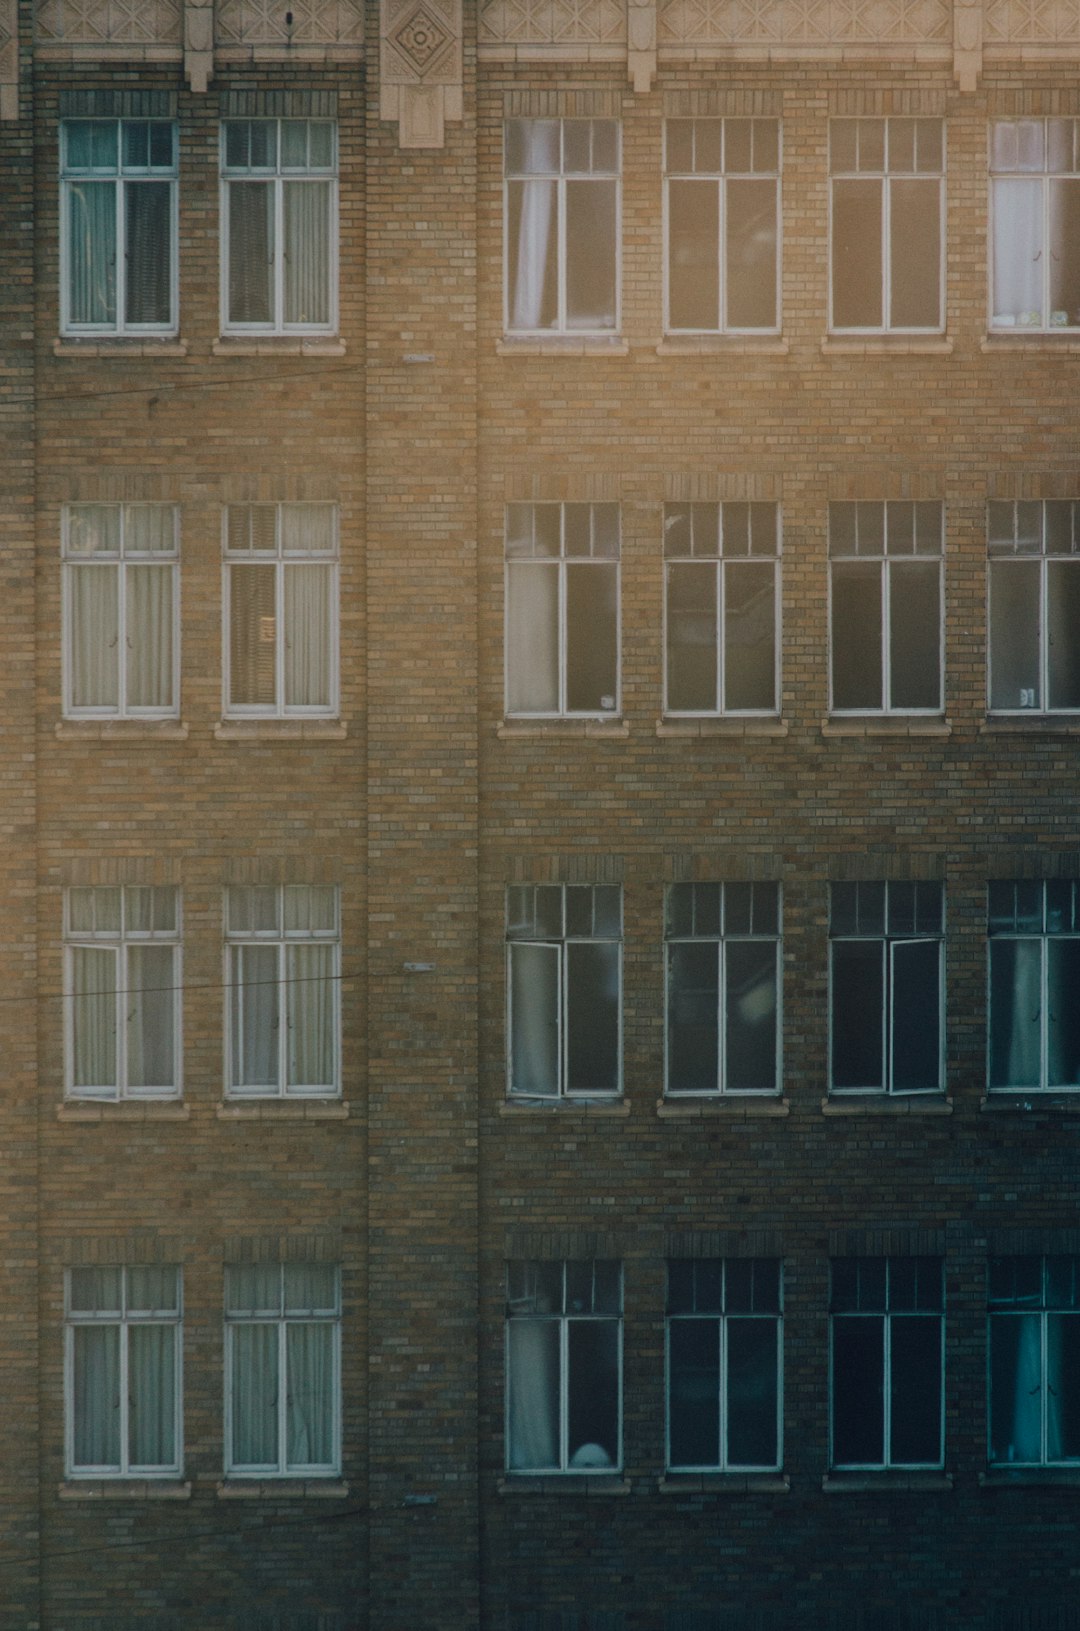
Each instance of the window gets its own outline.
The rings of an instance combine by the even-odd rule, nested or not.
[[[778,1089],[780,956],[779,887],[774,883],[690,883],[670,885],[666,895],[667,1039],[666,1090],[669,1095],[772,1093]]]
[[[340,1469],[340,1359],[341,1305],[339,1269],[330,1265],[304,1263],[231,1265],[226,1268],[226,1469],[230,1475],[310,1476],[335,1474]]]
[[[177,132],[172,120],[68,120],[61,124],[61,331],[66,334],[129,335],[174,333],[177,325]]]
[[[942,320],[943,168],[943,121],[933,118],[841,118],[830,121],[831,211],[831,327],[836,330],[941,330]]]
[[[71,717],[175,717],[178,711],[178,533],[175,507],[156,504],[85,504],[65,507],[62,520],[64,642],[64,712]]]
[[[669,1260],[667,1322],[668,1437],[667,1465],[675,1471],[771,1471],[780,1467],[781,1265],[772,1259]]]
[[[175,1266],[69,1268],[65,1276],[66,1324],[65,1335],[66,1463],[69,1476],[178,1476],[181,1463],[181,1325],[180,1272]]]
[[[1034,119],[992,122],[991,131],[992,328],[1051,330],[1080,327],[1080,120],[1072,118]]]
[[[228,1091],[236,1097],[335,1096],[340,1092],[339,1055],[339,955],[338,892],[334,886],[277,886],[230,887],[226,899],[228,1044]]]
[[[180,1091],[180,921],[178,891],[168,886],[69,888],[65,894],[65,956],[67,1091],[71,1097],[102,1099],[173,1097]]]
[[[832,1465],[837,1468],[874,1468],[941,1467],[943,1463],[943,1280],[941,1259],[933,1257],[837,1258],[831,1264],[831,1321]]]
[[[509,1090],[512,1095],[552,1098],[617,1094],[620,1090],[621,962],[621,887],[613,885],[528,885],[509,888],[507,896],[509,1067]]]
[[[607,716],[619,713],[619,507],[612,503],[517,503],[506,507],[506,709],[510,715]]]
[[[605,333],[618,327],[619,133],[617,121],[606,119],[511,119],[505,126],[507,330],[516,333]]]
[[[778,512],[775,503],[715,502],[667,504],[664,515],[666,630],[665,711],[670,714],[776,713],[778,704],[777,641],[779,570]]]
[[[779,325],[779,122],[768,118],[668,119],[665,129],[667,260],[667,331],[672,332],[776,332]]]
[[[994,882],[989,885],[989,1088],[1035,1091],[1080,1088],[1080,883],[1071,880]]]
[[[828,507],[831,596],[831,706],[834,712],[939,712],[942,705],[942,596],[942,505],[936,502],[834,502]]]
[[[223,224],[224,258],[222,293],[223,325],[226,332],[332,332],[336,327],[336,233],[337,187],[336,127],[332,121],[299,119],[240,120],[225,121],[222,131]]]
[[[232,715],[287,716],[325,716],[337,713],[337,667],[338,534],[336,506],[328,503],[229,505],[225,516],[225,611],[227,630],[226,712]]]
[[[1080,709],[1080,501],[994,501],[989,504],[990,709],[1002,712],[1072,712]]]
[[[590,1474],[618,1470],[621,1462],[621,1265],[612,1261],[584,1260],[563,1262],[511,1261],[507,1266],[507,1468],[514,1472],[556,1472]]]
[[[904,1093],[941,1091],[942,1079],[943,890],[939,882],[846,882],[831,884],[830,927],[831,975],[831,1087],[834,1092]]]
[[[989,1461],[997,1466],[1049,1466],[1080,1462],[1080,1257],[1054,1256],[992,1257],[989,1264],[990,1435]]]

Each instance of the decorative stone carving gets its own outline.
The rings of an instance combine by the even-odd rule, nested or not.
[[[970,92],[975,90],[982,65],[983,23],[983,0],[954,0],[953,67],[955,79],[961,92]]]
[[[714,46],[784,44],[827,45],[861,43],[893,43],[914,44],[949,41],[952,26],[950,0],[660,0],[660,43],[665,45]]]
[[[648,92],[652,87],[657,65],[657,21],[655,0],[628,0],[627,21],[627,61],[628,71],[635,93]]]
[[[184,61],[185,73],[192,90],[198,94],[205,93],[213,73],[213,0],[185,0],[184,11]]]
[[[252,44],[283,47],[309,45],[360,45],[363,38],[363,0],[217,0],[215,35],[217,44],[224,46]],[[287,13],[292,15],[291,25],[286,23]]]
[[[461,0],[380,0],[380,118],[399,122],[399,141],[403,148],[437,148],[443,146],[445,121],[462,119],[462,87],[463,65]]]
[[[17,0],[0,0],[0,120],[16,119],[18,115],[18,49],[17,26]]]
[[[480,37],[483,42],[511,44],[623,44],[628,36],[625,0],[480,0]],[[637,7],[636,0],[628,0],[631,9],[656,10],[654,5]]]
[[[985,38],[987,43],[1034,44],[1059,43],[1080,44],[1080,4],[1075,0],[988,0],[985,11]]]
[[[183,35],[182,0],[38,0],[35,18],[36,39],[40,42],[121,45],[181,46]]]

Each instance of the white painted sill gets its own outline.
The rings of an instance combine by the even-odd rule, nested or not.
[[[192,1489],[190,1482],[174,1479],[88,1478],[84,1480],[73,1478],[60,1483],[57,1497],[62,1501],[92,1501],[96,1500],[117,1501],[185,1501],[191,1498]]]
[[[250,1121],[345,1120],[350,1118],[349,1105],[339,1099],[275,1099],[256,1101],[228,1101],[217,1106],[216,1119],[226,1121]]]
[[[664,716],[656,722],[655,733],[658,738],[697,738],[712,737],[751,738],[786,737],[788,733],[788,722],[777,716],[704,716],[700,717]]]
[[[55,724],[54,733],[57,740],[73,742],[80,741],[187,741],[190,728],[186,722],[174,719],[160,720],[140,719],[81,718],[60,720]]]
[[[790,1477],[779,1473],[744,1473],[722,1472],[698,1474],[670,1472],[658,1478],[656,1485],[657,1493],[669,1496],[683,1496],[697,1494],[723,1496],[756,1493],[775,1495],[790,1493]]]
[[[274,1499],[281,1500],[304,1499],[345,1499],[349,1493],[349,1486],[347,1482],[332,1475],[325,1478],[307,1478],[243,1479],[239,1477],[217,1483],[215,1492],[218,1499]]]
[[[777,1096],[763,1094],[759,1096],[718,1096],[711,1098],[699,1098],[671,1096],[657,1101],[656,1114],[659,1119],[691,1119],[705,1117],[741,1120],[766,1117],[779,1118],[787,1117],[790,1112],[789,1100]]]
[[[189,1106],[180,1099],[158,1100],[94,1100],[66,1099],[57,1106],[56,1116],[59,1122],[81,1124],[111,1122],[135,1122],[139,1123],[173,1121],[177,1122],[188,1121],[191,1114]]]
[[[916,1115],[949,1116],[954,1112],[952,1099],[941,1094],[909,1095],[868,1094],[862,1096],[854,1095],[849,1098],[836,1095],[821,1100],[821,1112],[828,1116]]]
[[[348,724],[336,718],[274,718],[227,719],[217,722],[213,728],[213,737],[219,741],[283,740],[344,740],[348,734]]]
[[[96,335],[83,337],[69,336],[54,339],[52,349],[54,356],[100,359],[113,358],[126,361],[132,358],[182,358],[188,356],[189,341],[173,336],[163,336],[159,339],[145,337]]]
[[[334,336],[266,335],[220,336],[211,343],[211,355],[225,357],[255,357],[308,356],[337,357],[346,355],[346,341]]]

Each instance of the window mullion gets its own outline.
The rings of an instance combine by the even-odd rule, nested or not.
[[[881,177],[882,196],[880,213],[881,227],[882,305],[882,328],[887,331],[892,329],[891,292],[891,184],[888,172],[888,154],[886,149],[886,168]]]
[[[569,961],[567,953],[567,943],[564,937],[556,947],[558,962],[557,996],[558,1008],[556,1019],[558,1034],[559,1081],[557,1085],[557,1097],[564,1097],[568,1094],[569,1080],[568,1006],[569,1002]]]
[[[284,711],[285,631],[284,620],[285,598],[285,586],[284,582],[285,564],[281,557],[280,529],[277,550],[278,557],[274,565],[275,582],[274,697],[274,711],[276,716],[281,716]],[[280,512],[278,518],[278,530],[280,527]]]
[[[280,176],[275,176],[271,184],[273,203],[272,238],[274,309],[274,330],[279,333],[283,331],[284,317],[284,183]],[[277,136],[280,141],[280,129]]]
[[[892,564],[887,556],[882,557],[881,595],[881,703],[883,711],[888,712],[892,710],[891,672],[891,586]]]
[[[567,561],[561,557],[557,565],[558,577],[557,595],[558,605],[558,675],[557,694],[559,715],[565,715],[568,710],[567,664],[568,645],[567,638],[568,592]],[[560,519],[560,550],[566,546],[563,531],[565,522]]]
[[[720,1470],[727,1472],[729,1465],[729,1405],[730,1388],[728,1364],[728,1317],[721,1315],[717,1317],[718,1335],[718,1415],[719,1433],[718,1451]]]
[[[726,1092],[726,1047],[727,1025],[726,978],[726,939],[721,935],[716,940],[717,1003],[718,1023],[717,1071],[717,1091],[721,1093]]]
[[[126,1097],[128,1085],[127,1043],[128,1039],[128,1004],[131,999],[128,947],[125,925],[125,936],[116,950],[116,1026],[117,1030],[116,1047],[116,1094],[118,1098]]]
[[[557,219],[557,286],[558,332],[567,333],[567,315],[566,242],[565,197],[566,180],[562,172],[562,131],[560,127],[560,173],[556,181]]]
[[[726,578],[727,568],[726,563],[722,557],[716,563],[715,601],[716,605],[716,686],[715,695],[718,712],[724,712],[726,705]]]
[[[287,1042],[290,1024],[290,1012],[289,989],[287,979],[288,942],[284,938],[284,927],[281,931],[283,937],[278,944],[278,990],[279,994],[278,1011],[278,1072],[277,1095],[283,1097],[287,1092],[287,1073],[288,1051]]]
[[[717,213],[718,221],[718,238],[717,253],[718,275],[718,316],[723,332],[728,332],[728,295],[726,271],[726,234],[727,194],[728,186],[726,174],[722,173],[717,179],[718,201]],[[722,153],[721,158],[722,164],[726,155]]]
[[[116,304],[115,330],[119,333],[127,332],[126,311],[127,258],[126,219],[128,199],[125,193],[129,183],[120,176],[123,141],[122,127],[117,131],[117,169],[115,211],[115,271],[114,292]]]
[[[288,1471],[288,1401],[287,1338],[288,1322],[283,1312],[277,1324],[278,1336],[277,1417],[277,1431],[278,1435],[276,1464],[279,1475]]]
[[[1040,584],[1038,606],[1039,627],[1038,632],[1038,655],[1039,689],[1038,706],[1040,711],[1046,712],[1050,710],[1049,661],[1049,628],[1048,565],[1046,549],[1045,509],[1043,506],[1042,533],[1042,549],[1039,562]]]
[[[560,1338],[559,1430],[559,1466],[562,1471],[569,1471],[568,1437],[569,1433],[569,1319],[565,1314],[559,1318]],[[565,1265],[563,1271],[565,1283]]]
[[[1049,1039],[1049,978],[1048,961],[1049,939],[1045,926],[1045,917],[1044,926],[1040,938],[1040,989],[1039,993],[1040,1011],[1040,1087],[1045,1091],[1049,1085],[1048,1047]]]
[[[118,1333],[119,1407],[119,1471],[127,1475],[130,1471],[130,1414],[131,1410],[128,1344],[129,1327],[125,1311],[119,1323]],[[123,1271],[125,1280],[127,1271]]]

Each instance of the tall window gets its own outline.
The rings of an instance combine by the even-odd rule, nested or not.
[[[225,596],[227,635],[226,711],[233,715],[331,715],[337,711],[338,548],[337,507],[327,503],[228,505],[225,521]]]
[[[997,501],[989,504],[990,708],[1002,712],[1074,712],[1080,709],[1080,501]]]
[[[937,1467],[943,1466],[943,1280],[941,1259],[932,1257],[836,1258],[831,1265],[831,1354],[832,1466],[839,1468],[882,1468]]]
[[[178,711],[178,527],[175,507],[157,504],[79,504],[65,507],[62,523],[64,638],[64,708],[69,717],[174,717]]]
[[[675,1471],[765,1471],[780,1466],[781,1264],[775,1259],[689,1259],[669,1261],[667,1315],[668,1442],[667,1465]]]
[[[600,333],[614,331],[618,326],[619,126],[610,119],[511,119],[505,127],[505,159],[506,327],[516,333]]]
[[[507,1370],[506,1450],[508,1470],[515,1472],[557,1472],[587,1474],[617,1470],[621,1463],[621,1264],[602,1259],[563,1262],[513,1261],[507,1264],[506,1366]]]
[[[334,1474],[340,1469],[340,1358],[341,1310],[339,1269],[321,1264],[289,1263],[282,1265],[234,1265],[226,1267],[226,1471],[232,1475],[308,1476]]]
[[[509,715],[604,716],[619,712],[619,506],[613,503],[514,503],[506,511],[506,705]]]
[[[612,885],[525,885],[507,891],[509,1090],[512,1095],[552,1098],[617,1094],[620,1088],[621,887]]]
[[[1038,118],[992,122],[990,141],[992,244],[992,327],[997,330],[1074,328],[1080,326],[1080,120],[1073,118]]]
[[[223,327],[227,331],[332,332],[336,326],[337,180],[336,127],[332,121],[301,119],[226,120],[222,128],[223,239],[225,256],[222,287]]]
[[[337,888],[330,886],[258,886],[230,887],[226,897],[228,1048],[228,1091],[237,1097],[336,1096],[340,1091],[339,1040],[340,939]]]
[[[75,1267],[65,1273],[66,1326],[65,1331],[66,1459],[68,1475],[151,1477],[178,1475],[182,1457],[181,1408],[181,1325],[180,1272],[175,1266]]]
[[[937,118],[835,118],[830,125],[831,218],[831,328],[838,330],[940,330],[942,326],[942,267],[944,174],[943,123]]]
[[[668,1095],[770,1093],[778,1088],[780,953],[779,887],[773,883],[688,883],[669,886],[666,897],[667,1036],[666,1089]]]
[[[990,1430],[990,1463],[1005,1467],[1061,1465],[1080,1462],[1080,1257],[1054,1256],[992,1257],[989,1264]]]
[[[71,888],[65,892],[65,956],[67,1091],[72,1097],[104,1099],[171,1097],[180,1091],[180,923],[178,891],[168,886]]]
[[[667,504],[664,514],[666,619],[665,711],[671,714],[726,713],[774,713],[777,709],[777,641],[779,562],[778,513],[776,504],[759,502],[691,503]]]
[[[940,1091],[942,1082],[943,887],[937,882],[837,882],[830,889],[831,1012],[831,1087],[834,1092],[901,1093]]]
[[[68,120],[61,124],[61,330],[71,334],[157,334],[174,332],[177,325],[177,135],[172,120]]]
[[[778,327],[779,290],[778,267],[780,164],[778,120],[764,118],[669,119],[665,125],[668,332],[775,332]]]
[[[831,706],[836,712],[938,712],[942,705],[942,507],[939,502],[834,502],[828,507],[831,593]]]
[[[1028,1091],[1080,1089],[1080,883],[1069,880],[992,882],[989,886],[989,1087]]]

